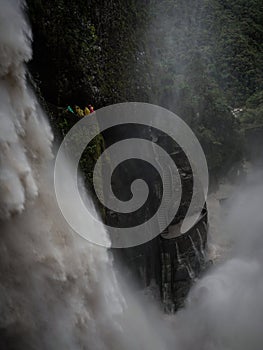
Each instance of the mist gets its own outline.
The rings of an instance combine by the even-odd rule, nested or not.
[[[0,140],[1,152],[1,201],[0,286],[0,326],[1,332],[0,343],[1,349],[90,349],[94,350],[115,349],[166,349],[168,338],[164,340],[160,335],[160,318],[152,315],[160,313],[153,308],[147,313],[143,311],[142,303],[132,295],[132,289],[125,287],[124,282],[119,281],[113,267],[111,255],[106,249],[89,243],[75,234],[66,223],[57,205],[53,182],[54,163],[51,149],[53,136],[49,124],[34,95],[27,85],[25,64],[31,57],[31,31],[23,15],[23,4],[18,1],[11,2],[1,0],[1,24],[0,47],[1,67],[0,96],[1,104],[0,108],[1,124]],[[61,180],[65,187],[72,174],[70,164],[65,163],[64,176]],[[95,224],[91,219],[88,229],[93,234],[100,234],[107,240],[106,231],[96,232]],[[78,215],[78,208],[67,199],[72,212]],[[87,194],[84,202],[94,211],[94,207]]]
[[[253,171],[252,177],[236,189],[230,201],[227,215],[217,233],[227,236],[231,250],[225,257],[225,261],[215,264],[201,279],[197,280],[187,299],[186,307],[174,315],[167,316],[153,302],[135,292],[133,288],[114,268],[111,254],[104,248],[93,245],[76,235],[66,223],[57,205],[54,193],[53,180],[52,130],[33,93],[27,86],[25,63],[31,58],[31,31],[23,15],[23,5],[18,1],[1,0],[0,27],[0,151],[1,170],[0,179],[0,219],[1,229],[0,252],[0,349],[79,349],[102,350],[137,349],[150,350],[186,350],[194,348],[205,350],[233,350],[262,349],[263,304],[261,300],[263,293],[263,243],[262,226],[263,188],[261,171]],[[61,181],[67,186],[68,177],[72,176],[70,164],[65,164],[65,176]],[[97,232],[92,221],[87,229],[108,239],[106,231]],[[67,199],[72,212],[78,215],[78,208]],[[85,203],[93,208],[90,196],[86,194]]]
[[[225,238],[227,233],[229,245],[232,249],[225,256],[226,261],[215,265],[193,288],[189,295],[186,308],[177,313],[176,319],[177,345],[183,349],[190,349],[198,343],[200,349],[261,349],[263,338],[262,332],[263,312],[262,298],[263,288],[263,280],[262,257],[263,237],[262,233],[263,219],[261,214],[263,202],[263,187],[261,179],[262,171],[254,170],[253,177],[249,177],[247,181],[236,188],[230,200],[228,212],[222,225],[221,235]]]

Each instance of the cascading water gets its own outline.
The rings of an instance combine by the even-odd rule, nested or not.
[[[1,276],[0,291],[0,349],[90,349],[94,350],[131,349],[166,349],[166,346],[156,330],[143,312],[140,303],[136,301],[125,286],[120,284],[113,270],[111,258],[106,249],[90,244],[74,234],[66,224],[57,206],[54,194],[52,154],[51,150],[52,134],[49,126],[33,94],[27,87],[25,63],[31,58],[31,32],[23,16],[23,4],[19,1],[0,0],[0,27],[0,115],[1,119],[0,140],[1,153],[0,200],[1,232],[0,257],[0,272]],[[67,182],[70,169],[65,163],[65,176],[61,181]],[[69,201],[68,205],[77,213],[79,209]],[[95,230],[92,221],[87,230]],[[106,232],[98,232],[102,235],[107,239]]]
[[[201,262],[200,254],[196,245],[191,236],[189,236],[190,241],[194,252],[195,252],[196,257],[198,258],[199,262]]]
[[[181,255],[179,251],[178,243],[176,241],[176,254],[178,262],[180,265],[182,262]]]
[[[0,123],[0,162],[1,166],[0,183],[0,207],[1,229],[0,254],[0,349],[46,349],[135,350],[163,350],[167,349],[188,350],[195,348],[199,350],[262,350],[262,339],[263,309],[262,228],[263,186],[254,186],[240,195],[234,202],[229,221],[229,229],[234,233],[233,240],[238,242],[234,247],[232,257],[212,270],[205,277],[198,281],[190,294],[187,306],[168,321],[152,307],[146,307],[118,277],[113,269],[111,258],[105,249],[90,244],[74,234],[66,224],[57,206],[54,196],[52,155],[51,151],[52,133],[32,93],[26,85],[26,72],[24,64],[31,56],[30,40],[31,36],[30,30],[22,14],[21,3],[16,0],[0,0]],[[70,167],[65,163],[65,177],[60,180],[66,183]],[[69,201],[68,205],[78,214],[78,208]],[[182,259],[177,248],[178,263]],[[92,222],[87,229],[94,230]],[[106,239],[106,232],[100,232]]]
[[[201,254],[200,259],[201,261],[205,261],[206,259],[206,254],[204,249],[204,245],[203,241],[202,236],[199,229],[197,227],[197,231],[200,243],[200,250]]]

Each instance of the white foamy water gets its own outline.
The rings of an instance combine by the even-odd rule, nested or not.
[[[27,87],[25,63],[31,58],[31,31],[23,16],[21,3],[17,1],[0,0],[0,123],[0,160],[1,164],[0,187],[0,212],[1,224],[0,269],[1,278],[0,287],[0,349],[90,349],[94,350],[131,349],[166,349],[165,343],[142,310],[141,306],[118,281],[112,266],[112,260],[106,249],[88,243],[70,230],[60,212],[55,199],[53,184],[53,166],[51,146],[53,136],[49,126],[33,94]],[[66,184],[71,171],[69,165],[65,164],[65,176],[60,180]],[[95,232],[92,220],[86,229],[96,234],[104,235],[107,241],[106,232]],[[78,216],[78,209],[68,198],[68,204]],[[154,324],[158,324],[158,317],[152,317]],[[92,205],[88,198],[86,202]]]
[[[90,244],[71,231],[58,209],[53,189],[52,132],[33,94],[27,87],[25,64],[31,57],[31,31],[24,19],[19,1],[0,0],[0,167],[0,211],[1,225],[0,260],[0,349],[22,350],[41,349],[135,350],[191,350],[261,350],[263,341],[262,327],[263,323],[263,268],[263,240],[262,236],[263,218],[261,213],[263,205],[263,186],[254,184],[239,190],[239,194],[234,197],[224,226],[233,243],[233,250],[228,260],[211,269],[194,287],[190,294],[186,308],[177,313],[175,317],[166,317],[144,300],[139,300],[117,275],[113,268],[112,260],[106,249]],[[70,165],[65,163],[65,177],[60,180],[67,184],[67,178],[70,174]],[[106,232],[96,232],[92,222],[86,229],[108,238]],[[78,208],[68,199],[68,204],[78,216]],[[88,196],[85,202],[92,207]]]

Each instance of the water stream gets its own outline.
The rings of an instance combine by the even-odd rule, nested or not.
[[[0,208],[1,230],[0,253],[0,349],[49,349],[132,350],[136,349],[147,350],[188,350],[192,349],[205,350],[262,350],[263,300],[263,254],[262,223],[263,192],[261,184],[240,190],[234,202],[228,224],[234,244],[231,256],[224,262],[213,268],[192,288],[185,308],[169,318],[146,300],[141,300],[114,270],[111,256],[106,249],[90,244],[75,234],[67,225],[58,208],[54,195],[53,180],[52,131],[33,93],[27,85],[25,64],[31,57],[31,31],[23,15],[23,7],[19,1],[0,0],[0,150]],[[60,180],[66,183],[71,168],[65,163],[65,177]],[[77,215],[78,209],[69,199],[68,204]],[[94,230],[92,221],[87,229]],[[177,250],[178,263],[182,258]],[[92,204],[88,196],[86,203]],[[106,232],[100,233],[107,239]]]

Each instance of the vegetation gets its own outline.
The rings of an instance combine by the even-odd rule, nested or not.
[[[161,105],[175,112],[193,128],[203,145],[208,161],[211,175],[215,177],[225,173],[230,169],[232,164],[242,159],[242,129],[250,125],[262,124],[262,100],[263,88],[262,77],[263,57],[262,53],[263,11],[261,0],[198,0],[194,2],[190,0],[114,0],[110,1],[82,0],[28,0],[28,11],[35,38],[34,45],[34,58],[31,65],[31,70],[52,116],[52,122],[65,132],[76,120],[71,116],[62,112],[68,104],[78,104],[82,106],[90,102],[97,108],[114,103],[126,101],[143,101]],[[236,114],[232,111],[237,108],[242,108],[242,113]]]

